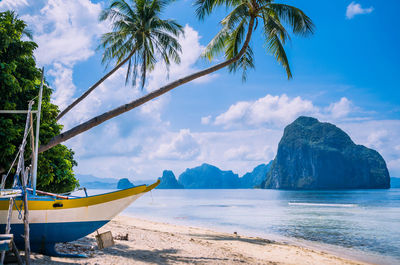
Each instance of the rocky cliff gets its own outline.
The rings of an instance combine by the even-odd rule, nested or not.
[[[183,189],[184,187],[177,181],[175,176],[173,172],[169,170],[164,170],[161,179],[161,183],[159,184],[157,188],[160,189]]]
[[[179,176],[179,181],[185,188],[190,189],[226,189],[239,188],[240,185],[238,175],[233,173],[232,171],[223,171],[216,167],[208,164],[202,164],[201,166],[190,169],[188,169]]]
[[[119,180],[117,184],[117,189],[126,189],[134,187],[134,184],[130,182],[127,178],[123,178]]]
[[[265,178],[265,177],[270,169],[270,167],[272,163],[272,161],[267,164],[261,164],[254,168],[252,172],[249,172],[244,175],[240,178],[239,177],[240,184],[240,188],[251,188],[260,187],[260,185]]]
[[[379,153],[362,145],[356,145],[346,133],[334,125],[329,123],[321,123],[317,119],[309,117],[300,117],[285,128],[283,136],[279,144],[277,154],[274,160],[265,180],[262,184],[263,188],[284,189],[353,189],[386,188],[390,188],[390,179],[387,167],[385,161]]]

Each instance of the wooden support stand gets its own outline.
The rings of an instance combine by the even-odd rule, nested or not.
[[[24,186],[24,230],[25,250],[25,264],[28,265],[30,264],[30,243],[29,232],[30,234],[29,227],[29,216],[28,205],[28,201],[27,197],[28,197],[26,189],[26,186]]]
[[[22,260],[14,241],[13,240],[13,234],[0,234],[0,250],[3,251],[9,251],[11,250],[14,254],[18,264],[21,265],[23,264]]]

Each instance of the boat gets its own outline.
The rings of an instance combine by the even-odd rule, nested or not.
[[[56,243],[73,241],[86,236],[94,232],[106,224],[142,195],[156,187],[159,183],[159,179],[156,183],[148,186],[144,185],[93,196],[81,197],[69,197],[63,198],[52,196],[28,196],[29,221],[30,231],[30,243],[32,251],[51,256],[61,256],[55,249]],[[14,234],[14,240],[18,248],[24,249],[24,225],[22,215],[23,202],[22,198],[18,197],[14,199],[14,206],[11,221],[11,233]],[[9,202],[9,198],[0,198],[0,231],[5,231],[7,220]]]
[[[0,190],[0,233],[14,234],[14,241],[19,249],[23,249],[25,245],[24,232],[24,195],[26,198],[29,211],[29,238],[31,251],[51,256],[66,256],[55,251],[55,243],[73,241],[91,234],[106,224],[141,196],[155,188],[160,183],[160,179],[151,185],[143,185],[88,197],[86,190],[84,196],[62,195],[36,190],[39,130],[43,80],[43,76],[39,92],[38,111],[30,111],[33,103],[29,104],[28,111],[5,111],[1,113],[27,113],[27,120],[25,128],[24,138],[14,163],[18,160],[18,164],[13,184],[11,189],[5,189],[5,177],[3,177]],[[32,163],[33,168],[24,168],[24,149],[29,128],[29,121],[32,112],[37,114],[36,137],[36,145],[31,150],[35,150]],[[34,122],[31,117],[30,122]]]

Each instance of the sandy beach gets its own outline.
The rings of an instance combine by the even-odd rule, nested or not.
[[[324,252],[303,247],[271,241],[266,239],[255,237],[247,237],[239,235],[218,232],[205,229],[186,226],[181,226],[155,222],[124,216],[118,216],[100,230],[99,232],[112,231],[115,241],[115,246],[98,251],[94,233],[77,241],[59,245],[57,250],[65,252],[85,254],[89,258],[58,258],[45,256],[37,254],[32,255],[33,264],[365,264],[365,263],[343,258]],[[117,238],[125,237],[128,233],[128,240]]]

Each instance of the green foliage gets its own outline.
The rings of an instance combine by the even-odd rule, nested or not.
[[[32,41],[26,41],[22,40],[25,35],[29,39],[30,35],[26,28],[26,24],[16,16],[14,12],[7,11],[0,14],[0,109],[13,110],[22,110],[27,109],[28,101],[34,98],[38,95],[39,91],[41,72],[37,67],[33,54],[34,49],[37,48],[37,44]],[[38,168],[38,177],[37,188],[48,191],[55,192],[64,192],[72,190],[78,185],[78,181],[75,179],[72,168],[77,165],[73,158],[73,151],[62,145],[57,146],[39,155]],[[25,114],[0,114],[0,173],[5,174],[8,170],[17,152],[22,140],[26,118]],[[44,85],[43,92],[42,111],[40,133],[40,144],[46,144],[50,139],[59,134],[62,128],[56,121],[56,117],[59,111],[57,106],[50,103],[50,98],[53,91],[46,85]],[[26,150],[26,161],[30,161],[31,150],[29,141]],[[37,100],[32,108],[37,109]]]
[[[196,0],[196,12],[199,19],[203,19],[217,8],[223,5],[232,11],[220,22],[222,27],[221,29],[208,45],[203,54],[204,57],[210,60],[222,52],[224,52],[225,59],[229,60],[238,56],[248,31],[250,20],[255,20],[252,30],[255,30],[260,22],[262,25],[262,34],[265,40],[265,47],[268,53],[272,54],[275,58],[285,69],[288,79],[292,78],[292,75],[288,59],[283,45],[291,38],[283,25],[286,25],[292,29],[293,34],[303,36],[307,36],[313,33],[314,26],[310,18],[301,10],[295,7],[283,4],[276,3],[272,0]],[[230,72],[235,72],[239,69],[243,70],[242,80],[246,81],[246,73],[249,68],[254,68],[254,58],[250,43],[245,52],[240,58],[229,66]]]
[[[138,67],[140,67],[141,88],[143,88],[146,80],[147,72],[153,70],[158,56],[163,60],[168,68],[171,62],[180,63],[180,57],[181,47],[177,40],[178,36],[183,33],[182,26],[170,19],[164,20],[159,17],[163,10],[172,0],[133,0],[131,5],[124,0],[113,0],[108,8],[103,11],[100,16],[101,21],[107,20],[112,21],[113,31],[102,36],[102,42],[101,47],[105,49],[103,56],[103,63],[115,60],[120,63],[134,52],[133,56],[129,59],[128,68],[126,75],[126,82],[130,79],[135,86],[138,72]]]

